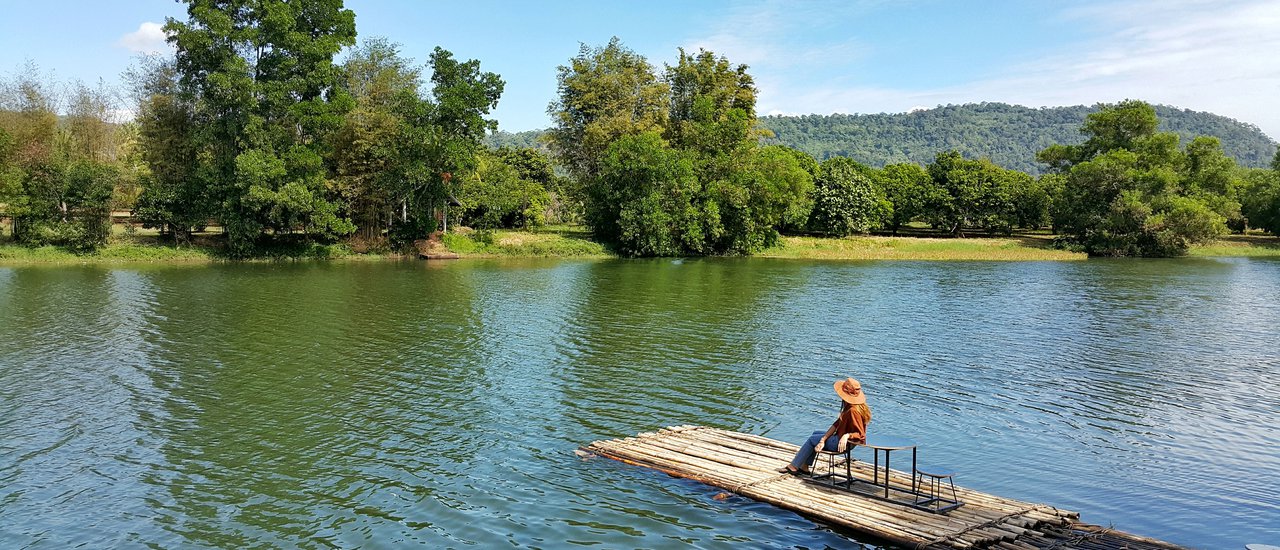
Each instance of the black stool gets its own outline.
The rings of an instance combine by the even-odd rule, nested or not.
[[[923,468],[917,466],[915,473],[918,490],[914,504],[918,508],[938,513],[950,511],[964,504],[958,498],[954,483],[954,472],[948,469],[936,466],[927,466]],[[948,481],[952,495],[951,499],[944,498],[941,493],[941,483],[944,479]]]
[[[832,487],[842,486],[846,488],[850,488],[854,480],[851,474],[851,464],[853,460],[851,453],[856,445],[850,443],[843,452],[822,450],[817,450],[817,458],[826,457],[826,473],[821,475],[814,475],[812,479],[819,480],[828,479],[826,484]],[[840,476],[836,471],[837,464],[836,457],[844,457],[844,475]],[[838,477],[843,477],[845,481],[841,482],[836,481]],[[815,459],[815,474],[817,468]]]

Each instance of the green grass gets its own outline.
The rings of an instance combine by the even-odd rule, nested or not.
[[[1280,238],[1272,236],[1249,234],[1251,235],[1232,235],[1205,245],[1192,246],[1188,252],[1189,256],[1204,257],[1280,257]]]
[[[61,247],[51,246],[30,247],[7,243],[0,245],[0,263],[9,264],[31,264],[99,263],[162,262],[170,263],[181,262],[208,262],[217,258],[206,249],[192,247],[186,248],[178,248],[167,246],[128,243],[110,244],[90,253],[77,253]]]
[[[1029,234],[1020,236],[971,238],[862,236],[843,238],[783,237],[778,245],[756,255],[761,257],[844,260],[988,260],[999,261],[1082,260],[1086,255],[1053,248],[1051,235]],[[17,244],[4,232],[0,232],[0,264],[173,263],[193,263],[231,261],[222,246],[218,235],[199,235],[193,245],[176,247],[163,241],[152,231],[126,230],[116,227],[109,244],[91,253],[78,253],[56,246],[29,247]],[[449,250],[467,258],[537,257],[609,258],[617,256],[601,244],[592,240],[588,231],[581,227],[560,225],[528,231],[496,230],[485,237],[480,232],[451,233],[443,236],[443,243]],[[261,248],[243,261],[344,260],[401,258],[394,254],[358,254],[347,244],[326,244],[299,242],[279,242]],[[1191,247],[1188,255],[1199,257],[1280,257],[1280,238],[1265,235],[1231,235],[1209,244]]]
[[[263,246],[245,258],[230,258],[216,237],[198,236],[192,245],[175,246],[159,239],[152,231],[122,231],[115,227],[109,243],[91,252],[78,252],[56,246],[42,246],[34,247],[17,244],[11,238],[0,238],[0,264],[111,264],[134,263],[194,263],[238,260],[243,261],[282,261],[351,259],[368,257],[377,258],[388,257],[383,255],[356,255],[347,244],[328,244],[297,242],[280,242]]]
[[[1051,239],[1040,236],[1030,236],[999,238],[932,238],[910,237],[857,236],[844,238],[783,237],[779,245],[757,254],[762,257],[846,260],[989,260],[993,261],[1076,260],[1086,259],[1086,255],[1052,248]]]
[[[443,244],[451,251],[463,257],[559,257],[598,258],[615,257],[601,244],[591,240],[588,232],[581,228],[566,226],[551,226],[532,231],[497,230],[491,233],[491,237],[485,240],[479,232],[446,234],[442,236]]]

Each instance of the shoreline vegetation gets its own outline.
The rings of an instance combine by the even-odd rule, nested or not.
[[[968,133],[916,160],[871,167],[843,154],[819,157],[771,141],[756,112],[758,91],[748,67],[709,50],[677,48],[675,59],[655,64],[614,37],[602,46],[586,45],[555,69],[558,96],[546,107],[552,125],[535,147],[489,149],[484,142],[498,127],[492,115],[507,85],[500,76],[437,46],[423,65],[385,36],[357,40],[355,13],[338,2],[262,0],[256,9],[186,0],[187,18],[168,18],[164,30],[171,53],[142,57],[122,76],[125,87],[64,85],[32,64],[0,80],[0,216],[17,248],[0,248],[0,262],[289,260],[383,257],[640,257],[753,256],[818,259],[1055,260],[1093,256],[1272,255],[1271,248],[1249,240],[1220,240],[1253,229],[1280,236],[1280,150],[1268,167],[1259,166],[1269,146],[1255,152],[1248,166],[1236,163],[1218,137],[1162,131],[1156,108],[1138,99],[1099,104],[1080,121],[1080,140],[1057,140],[1035,153],[1036,175],[967,153]],[[899,151],[904,140],[874,148]],[[119,121],[122,106],[135,116]],[[444,229],[474,227],[458,235]]]
[[[417,256],[389,251],[358,251],[348,244],[322,244],[312,243],[278,244],[247,257],[232,257],[213,234],[182,247],[163,242],[155,233],[117,231],[111,242],[91,252],[81,253],[59,246],[31,247],[0,237],[0,267],[43,265],[192,264],[309,261],[376,261],[413,259]],[[777,245],[750,256],[761,258],[848,261],[872,260],[933,261],[1077,261],[1089,259],[1087,254],[1055,248],[1050,233],[989,237],[902,236],[868,235],[845,237],[782,236]],[[443,235],[442,246],[462,260],[517,258],[606,259],[622,257],[591,238],[590,232],[581,226],[549,226],[538,230],[497,230],[489,232],[465,231]],[[1233,235],[1189,248],[1189,257],[1280,257],[1280,239],[1265,235]]]

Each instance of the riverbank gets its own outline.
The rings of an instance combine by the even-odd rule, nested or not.
[[[1204,257],[1273,257],[1280,258],[1280,238],[1266,235],[1248,234],[1250,235],[1233,235],[1225,237],[1209,244],[1192,247],[1189,252],[1189,256]]]
[[[287,243],[260,249],[248,258],[232,259],[222,246],[199,239],[192,245],[175,246],[153,236],[114,236],[109,243],[92,252],[83,253],[56,246],[29,247],[0,239],[0,265],[46,264],[50,265],[73,264],[117,264],[140,263],[194,264],[233,261],[263,262],[303,260],[376,259],[393,257],[389,255],[356,254],[347,244]]]
[[[758,256],[781,258],[847,260],[938,260],[1021,261],[1071,261],[1088,259],[1086,254],[1052,248],[1052,238],[1033,236],[1001,238],[955,238],[855,236],[842,238],[800,237],[783,237],[779,245],[762,252]]]
[[[835,238],[793,236],[783,237],[778,245],[761,252],[756,257],[829,260],[1023,261],[1075,261],[1087,259],[1087,255],[1053,248],[1051,235],[1023,235],[1011,237],[961,238],[867,236]],[[91,253],[78,253],[55,246],[29,247],[0,239],[0,265],[49,264],[202,263],[233,261],[216,242],[216,236],[196,240],[196,244],[178,247],[162,242],[155,235],[117,233],[109,244]],[[532,231],[499,230],[490,232],[451,233],[444,236],[442,244],[461,258],[546,257],[600,259],[617,257],[603,245],[590,239],[589,231],[577,226],[554,226]],[[405,255],[382,252],[357,252],[345,244],[291,243],[264,248],[248,258],[234,261],[403,260]],[[1206,245],[1193,247],[1188,255],[1198,257],[1280,257],[1280,238],[1262,235],[1233,235]]]

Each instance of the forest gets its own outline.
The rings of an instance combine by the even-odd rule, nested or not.
[[[558,97],[548,108],[553,127],[544,132],[499,135],[490,116],[505,90],[501,77],[438,46],[424,65],[402,56],[396,42],[378,37],[357,41],[355,14],[336,0],[190,3],[186,20],[170,19],[164,27],[175,54],[142,58],[126,73],[124,94],[79,83],[58,83],[30,64],[0,83],[0,216],[9,218],[11,237],[19,243],[90,251],[109,242],[113,212],[123,211],[177,246],[199,237],[218,240],[231,257],[249,257],[266,247],[295,242],[348,242],[370,250],[403,251],[444,228],[464,226],[483,232],[502,227],[534,228],[549,222],[584,224],[596,239],[623,256],[740,255],[764,251],[785,234],[841,236],[924,226],[949,236],[1007,234],[1021,230],[1052,230],[1060,247],[1106,256],[1173,256],[1231,231],[1280,231],[1280,154],[1257,129],[1228,119],[1129,100],[1087,108],[1031,109],[1000,104],[951,106],[899,115],[757,117],[757,90],[748,67],[709,51],[676,51],[670,63],[652,64],[616,38],[600,46],[585,45],[556,70]],[[128,121],[115,119],[122,106],[134,114]]]
[[[1099,106],[1046,107],[1032,108],[1001,103],[983,103],[942,106],[905,113],[808,115],[790,116],[778,115],[759,117],[760,126],[772,133],[764,142],[800,149],[821,161],[834,156],[845,156],[875,168],[897,163],[928,164],[939,152],[956,151],[969,158],[987,158],[1001,166],[1037,175],[1047,172],[1047,167],[1036,160],[1036,153],[1052,144],[1078,144],[1086,138],[1078,131],[1087,115],[1097,111]],[[1245,167],[1265,167],[1270,163],[1277,144],[1256,126],[1211,113],[1194,111],[1153,104],[1160,122],[1159,130],[1177,133],[1184,142],[1201,135],[1219,138],[1226,154]],[[539,147],[546,130],[531,130],[520,132],[498,131],[487,136],[485,142],[492,147]]]

